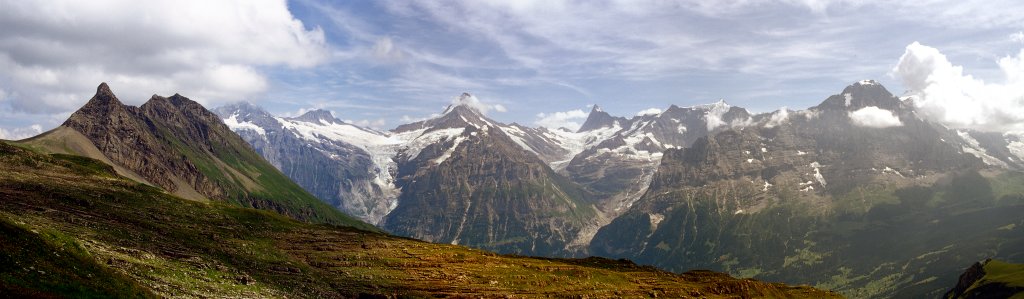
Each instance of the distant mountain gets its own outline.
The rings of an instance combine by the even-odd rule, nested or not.
[[[170,97],[154,96],[139,108],[122,104],[104,82],[97,89],[96,95],[59,127],[38,136],[22,141],[24,145],[48,152],[73,154],[96,158],[112,165],[118,173],[184,198],[200,201],[224,201],[247,207],[273,210],[299,219],[368,228],[372,227],[351,218],[324,204],[295,184],[261,157],[244,141],[223,124],[217,116],[197,103],[177,94]]]
[[[224,117],[223,122],[251,145],[259,154],[306,190],[327,203],[347,213],[370,223],[377,223],[395,207],[398,192],[393,183],[394,164],[389,157],[375,156],[368,152],[390,144],[390,140],[379,133],[354,126],[336,119],[326,110],[314,110],[294,118],[274,117],[260,108],[246,103],[219,107],[215,112]],[[363,142],[358,145],[348,143],[341,140],[358,140]]]
[[[396,234],[434,242],[460,244],[509,253],[557,255],[575,255],[568,244],[574,241],[582,227],[593,225],[595,210],[585,191],[554,172],[540,156],[541,151],[550,153],[549,157],[568,156],[568,151],[558,143],[554,132],[495,122],[467,105],[452,105],[437,117],[400,126],[391,132],[376,132],[339,121],[327,112],[315,111],[296,118],[270,117],[245,105],[233,105],[216,110],[224,120],[269,160],[301,185],[333,205]]]
[[[715,269],[741,276],[808,284],[840,291],[850,297],[934,297],[942,294],[959,271],[956,266],[989,254],[1016,261],[1024,258],[1016,248],[1024,248],[1024,230],[1018,229],[1024,209],[1024,194],[1018,186],[1024,183],[1024,174],[988,164],[966,147],[960,133],[918,118],[910,103],[896,98],[874,81],[861,81],[826,99],[822,104],[803,111],[778,111],[751,117],[750,123],[703,137],[684,149],[667,149],[646,193],[627,211],[596,233],[589,253],[607,257],[628,258],[674,271],[695,267]],[[861,120],[863,110],[872,113],[871,123]]]
[[[459,246],[434,244],[346,227],[306,224],[270,212],[238,207],[224,203],[186,200],[118,175],[116,170],[104,161],[66,154],[47,154],[0,141],[0,294],[8,298],[151,298],[184,297],[223,298],[501,297],[514,296],[565,297],[675,297],[696,296],[707,298],[769,297],[782,298],[838,298],[837,294],[811,288],[733,278],[723,274],[706,271],[673,274],[623,261],[598,258],[576,259],[554,259],[503,256]]]

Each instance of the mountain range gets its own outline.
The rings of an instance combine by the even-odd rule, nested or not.
[[[600,258],[564,259],[505,256],[457,245],[437,244],[388,235],[317,200],[278,171],[209,110],[179,94],[171,97],[154,96],[141,107],[123,105],[103,83],[94,97],[60,127],[30,139],[0,142],[0,279],[0,295],[7,297],[314,297],[321,298],[384,297],[504,297],[512,294],[534,297],[747,297],[832,298],[839,295],[809,287],[760,282],[708,271],[694,271],[676,274],[622,260]],[[387,214],[382,223],[398,223],[414,232],[444,232],[411,229],[444,221],[471,222],[488,209],[521,209],[523,216],[506,220],[565,222],[567,236],[575,222],[562,220],[571,215],[582,222],[588,215],[575,215],[579,188],[550,171],[542,160],[517,147],[512,138],[463,107],[452,107],[445,117],[408,127],[407,139],[421,143],[374,144],[393,147],[405,167],[393,177],[403,188],[399,202],[422,200],[420,210],[439,202],[456,207],[451,215],[424,210],[427,220],[413,218],[417,211],[403,211],[402,203]],[[542,231],[505,231],[486,236],[479,227],[463,226],[456,235],[437,235],[454,241],[486,242],[487,238],[519,238],[499,245],[537,248],[561,246],[558,237]],[[331,125],[338,123],[322,115],[299,120]],[[477,155],[490,155],[486,164],[461,159]],[[429,189],[436,183],[451,184],[449,189]],[[361,165],[379,163],[372,158]]]
[[[939,296],[955,283],[960,266],[990,257],[1019,262],[1024,234],[1020,215],[1024,210],[1024,161],[1024,145],[1019,135],[951,129],[917,115],[912,98],[897,98],[875,81],[865,80],[854,83],[812,108],[755,114],[723,102],[687,107],[671,106],[663,112],[626,118],[609,115],[595,105],[584,125],[577,131],[499,123],[464,104],[472,95],[464,94],[438,116],[382,132],[339,121],[329,111],[315,110],[294,118],[276,117],[251,104],[238,104],[215,109],[223,121],[277,168],[323,201],[388,232],[433,242],[465,245],[499,252],[560,257],[594,255],[628,259],[674,271],[705,267],[744,277],[810,284],[854,297]]]

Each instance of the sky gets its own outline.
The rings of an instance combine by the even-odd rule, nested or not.
[[[330,109],[339,119],[382,130],[438,113],[465,91],[475,95],[476,105],[497,121],[547,127],[579,127],[594,103],[613,115],[630,116],[664,110],[670,105],[689,106],[721,100],[757,112],[811,107],[860,79],[876,79],[895,94],[913,97],[922,115],[953,127],[995,131],[1024,131],[1024,13],[1023,1],[827,1],[821,0],[741,1],[568,1],[548,0],[364,1],[272,0],[198,1],[162,0],[32,1],[0,0],[0,139],[21,139],[56,127],[93,95],[98,84],[105,81],[125,104],[140,105],[155,94],[165,96],[179,93],[211,108],[245,100],[281,116],[294,116],[311,109]]]

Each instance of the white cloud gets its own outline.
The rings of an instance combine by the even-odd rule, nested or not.
[[[393,40],[389,37],[382,37],[378,38],[372,50],[375,57],[380,60],[386,62],[399,62],[403,60],[405,55],[402,51],[395,46]]]
[[[649,108],[640,111],[636,113],[636,116],[652,115],[656,115],[662,113],[662,110],[658,108]]]
[[[357,126],[367,128],[371,128],[377,130],[381,130],[387,122],[384,118],[377,118],[379,119],[368,120],[370,119],[354,120],[344,120],[344,122],[356,125]]]
[[[491,111],[504,112],[508,111],[506,107],[500,104],[493,104],[485,103],[480,100],[475,96],[471,95],[467,93],[465,93],[460,96],[453,98],[451,105],[464,105],[474,109],[482,113],[482,114],[486,114]]]
[[[772,128],[781,125],[788,120],[789,116],[789,112],[786,107],[782,107],[777,111],[772,114],[765,125],[766,128]]]
[[[32,137],[39,134],[43,132],[41,125],[37,124],[32,125],[27,127],[21,127],[8,129],[0,128],[0,139],[11,140],[18,140],[27,138]]]
[[[890,111],[873,106],[869,106],[850,112],[849,116],[854,125],[873,128],[885,128],[903,125],[899,118]]]
[[[209,106],[249,98],[266,90],[268,81],[259,68],[268,66],[309,67],[325,62],[328,53],[323,31],[319,28],[308,29],[290,13],[284,0],[249,1],[245,0],[208,2],[160,0],[154,1],[133,1],[127,0],[31,2],[0,0],[0,28],[0,67],[6,71],[1,86],[9,92],[7,104],[16,111],[56,113],[74,110],[88,100],[100,82],[107,82],[122,101],[132,104],[142,103],[155,93],[165,95],[180,93]]]
[[[996,62],[1006,78],[1002,83],[987,83],[964,72],[963,67],[952,64],[939,50],[915,42],[907,47],[897,66],[893,70],[893,74],[897,76],[908,90],[920,114],[928,118],[956,128],[966,128],[990,131],[1007,131],[1024,129],[1024,50],[1020,51],[1017,56],[1009,56],[1001,58]]]
[[[582,122],[585,121],[589,114],[581,109],[571,110],[562,112],[546,113],[540,113],[536,115],[537,119],[534,123],[535,125],[551,129],[566,128],[572,131],[577,131],[582,126]]]
[[[1015,33],[1009,35],[1009,38],[1012,43],[1013,42],[1024,43],[1024,31],[1020,31]]]

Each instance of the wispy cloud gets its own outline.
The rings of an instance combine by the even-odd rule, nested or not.
[[[534,122],[535,125],[551,129],[565,128],[574,131],[578,130],[589,115],[588,113],[581,109],[576,109],[572,110],[550,113],[538,113]]]
[[[1002,76],[1002,69],[989,62],[1020,50],[1024,2],[999,0],[984,3],[942,0],[869,2],[856,0],[632,1],[599,0],[475,1],[466,0],[369,2],[298,0],[286,4],[282,1],[222,3],[198,12],[197,5],[156,2],[113,3],[113,10],[100,3],[55,2],[39,5],[0,1],[6,9],[0,13],[0,66],[8,70],[0,79],[0,89],[7,90],[8,100],[0,100],[0,109],[61,114],[83,102],[98,81],[110,81],[118,93],[130,101],[144,101],[150,94],[179,92],[213,105],[225,99],[258,101],[272,111],[290,111],[315,105],[334,107],[351,119],[385,119],[390,126],[400,124],[400,115],[422,116],[437,112],[462,91],[484,96],[511,110],[498,116],[510,121],[534,119],[537,113],[570,110],[584,103],[599,103],[614,114],[627,115],[644,108],[696,104],[721,98],[760,111],[786,105],[798,109],[812,105],[851,82],[870,78],[879,79],[892,90],[901,90],[898,80],[885,77],[905,45],[917,40],[942,49],[945,55],[971,69],[974,77],[991,81]],[[56,15],[33,12],[39,6],[64,6],[69,19],[86,19],[80,29],[60,25]],[[89,18],[88,11],[103,8],[108,18]],[[227,25],[209,24],[209,14]],[[162,22],[159,18],[174,15],[176,19]],[[138,15],[155,15],[150,22]]]

